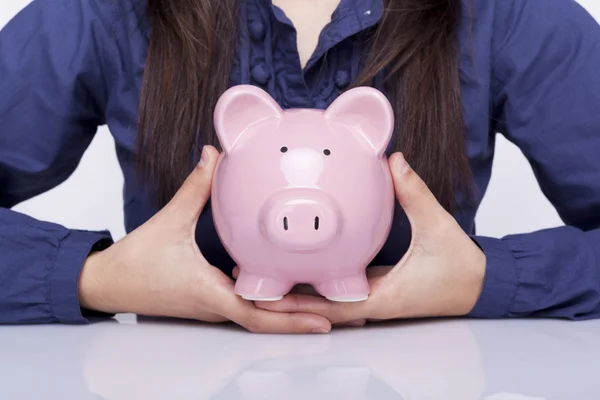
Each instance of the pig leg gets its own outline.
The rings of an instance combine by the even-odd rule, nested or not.
[[[246,300],[257,301],[275,301],[280,300],[291,290],[294,285],[293,283],[280,281],[263,275],[240,270],[239,275],[235,283],[234,292]]]
[[[364,271],[358,274],[342,278],[337,278],[317,283],[313,285],[316,291],[323,296],[332,301],[341,302],[354,302],[363,301],[368,298],[370,291],[369,285],[367,279],[366,274]]]

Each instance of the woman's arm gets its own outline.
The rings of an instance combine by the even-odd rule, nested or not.
[[[600,27],[588,13],[572,0],[496,0],[496,25],[494,31],[494,121],[499,121],[496,128],[517,144],[530,161],[543,192],[558,210],[567,226],[530,233],[511,235],[500,239],[477,236],[469,238],[451,215],[443,209],[421,179],[398,155],[392,155],[390,161],[397,197],[410,222],[412,238],[408,251],[397,265],[368,269],[371,291],[368,301],[352,303],[333,302],[316,296],[292,294],[277,302],[257,302],[258,307],[276,312],[308,312],[322,315],[335,324],[355,321],[466,315],[489,318],[524,317],[548,317],[574,319],[600,318]],[[472,241],[479,242],[483,252]]]
[[[520,317],[529,316],[583,319],[600,317],[600,25],[574,0],[497,0],[493,63],[495,83],[493,88],[495,128],[520,148],[529,161],[544,194],[555,207],[566,226],[531,233],[510,235],[501,239],[478,237],[473,238],[482,246],[487,258],[486,277],[482,295],[471,315],[482,317]]]
[[[203,163],[197,165],[170,202],[148,221],[113,245],[108,232],[83,232],[36,220],[7,209],[17,203],[56,186],[72,173],[99,125],[103,124],[108,93],[105,82],[112,79],[110,65],[118,64],[111,25],[121,17],[120,12],[111,10],[114,4],[127,9],[128,1],[104,0],[36,0],[0,33],[0,208],[0,271],[0,323],[86,323],[91,315],[105,316],[121,312],[219,322],[232,321],[253,332],[266,333],[291,333],[328,332],[331,328],[329,321],[317,315],[276,313],[260,310],[234,293],[232,280],[207,262],[196,244],[195,235],[198,218],[210,195],[213,174],[219,154],[214,147],[204,147]],[[109,314],[81,311],[81,305]],[[96,247],[111,246],[90,256]],[[105,24],[100,20],[105,13]]]
[[[98,18],[94,8],[103,2],[92,1],[36,0],[24,9],[0,31],[0,323],[86,323],[89,317],[103,314],[82,312],[78,299],[78,279],[86,258],[91,250],[112,244],[109,232],[84,232],[37,220],[8,209],[20,202],[51,189],[66,180],[75,169],[99,126],[104,124],[104,109],[108,95],[105,84],[108,65],[104,64],[110,57],[110,31]]]

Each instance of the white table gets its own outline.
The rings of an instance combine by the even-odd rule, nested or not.
[[[289,336],[250,334],[234,326],[139,320],[130,315],[122,315],[116,320],[85,326],[0,326],[0,399],[80,400],[93,399],[126,400],[169,399],[336,399],[347,400],[370,399],[444,399],[457,400],[600,399],[600,321],[578,322],[533,320],[482,321],[456,320],[408,322],[336,330],[329,335]]]

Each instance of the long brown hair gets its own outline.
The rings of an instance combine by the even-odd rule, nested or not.
[[[387,0],[383,18],[366,37],[367,45],[362,71],[352,86],[370,85],[377,74],[385,73],[384,81],[385,91],[396,111],[396,139],[393,149],[404,153],[408,161],[424,180],[442,205],[449,210],[454,208],[456,189],[470,191],[471,173],[465,150],[465,129],[462,112],[457,47],[462,0]],[[218,146],[213,126],[213,111],[218,98],[230,86],[229,76],[238,34],[238,0],[148,0],[148,11],[152,29],[141,96],[138,130],[138,165],[143,175],[156,185],[159,205],[164,205],[175,193],[189,172],[201,143]]]

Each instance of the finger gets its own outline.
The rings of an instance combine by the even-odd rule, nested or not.
[[[197,221],[204,207],[210,196],[211,192],[213,175],[219,155],[218,151],[212,146],[204,146],[200,162],[195,167],[168,205],[167,208],[171,210],[177,210],[176,214],[188,221],[194,223]]]
[[[256,333],[279,334],[290,334],[329,333],[332,327],[330,321],[323,317],[315,314],[305,313],[286,313],[274,312],[257,308],[249,302],[248,307],[244,307],[244,312],[236,315],[231,319],[251,332]]]
[[[355,320],[337,324],[335,324],[336,326],[345,327],[362,327],[366,325],[367,320],[365,319],[358,319],[360,320]]]
[[[413,228],[417,227],[422,228],[426,224],[435,224],[444,210],[426,184],[408,164],[405,159],[402,153],[394,153],[389,160],[389,164],[393,179],[396,196],[399,203],[405,212]]]
[[[257,333],[307,334],[308,333],[327,333],[331,331],[331,323],[326,318],[316,314],[304,313],[281,313],[257,308],[254,303],[243,299],[231,291],[226,294],[215,306],[217,312],[232,321],[252,332]]]
[[[266,310],[283,313],[305,313],[316,314],[326,318],[333,324],[348,322],[368,318],[370,305],[368,301],[354,302],[349,303],[341,302],[334,302],[322,297],[300,294],[289,294],[279,301],[271,302],[255,302],[257,307]]]
[[[235,266],[232,271],[232,277],[236,280],[239,275],[239,267],[237,266]]]

